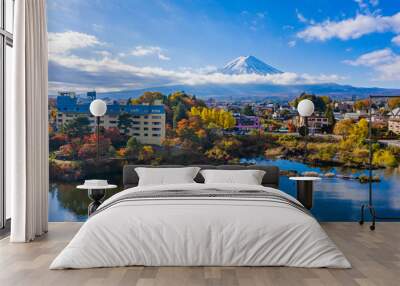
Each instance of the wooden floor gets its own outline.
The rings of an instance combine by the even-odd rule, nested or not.
[[[368,229],[368,225],[360,226],[356,223],[326,223],[322,224],[324,228],[351,262],[354,268],[348,270],[332,269],[310,269],[279,267],[134,267],[80,270],[48,270],[48,266],[81,226],[81,223],[51,223],[49,233],[31,244],[10,244],[7,237],[0,241],[0,286],[35,285],[69,286],[82,285],[138,285],[142,286],[159,285],[175,286],[184,285],[252,285],[258,286],[265,285],[369,285],[400,285],[400,223],[378,223],[376,231],[372,232]]]

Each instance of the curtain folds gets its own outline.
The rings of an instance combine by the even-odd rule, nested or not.
[[[10,109],[6,118],[8,142],[7,150],[6,165],[9,170],[6,180],[10,180],[6,185],[11,188],[11,233],[10,242],[28,242],[48,231],[48,192],[49,186],[48,169],[48,48],[45,0],[17,0],[15,4],[14,56],[15,62],[13,74],[13,96],[9,100]]]

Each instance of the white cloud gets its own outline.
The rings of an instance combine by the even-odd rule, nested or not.
[[[311,19],[308,19],[301,13],[296,9],[296,15],[298,20],[302,23],[315,24],[315,21]]]
[[[296,15],[299,21],[303,23],[307,23],[309,21],[304,17],[305,16],[301,13],[296,9]]]
[[[256,74],[227,75],[218,72],[215,66],[208,66],[198,69],[185,68],[174,70],[148,66],[141,67],[121,61],[123,58],[120,54],[116,55],[104,50],[91,50],[98,45],[104,45],[96,37],[75,32],[68,32],[66,36],[52,35],[53,46],[58,47],[49,55],[51,69],[59,71],[51,75],[49,88],[53,92],[62,89],[82,91],[93,89],[100,91],[111,91],[164,85],[183,84],[191,85],[206,84],[252,84],[256,83],[273,84],[306,84],[337,81],[344,78],[336,75],[319,75],[299,74],[288,72],[280,74],[261,75]],[[134,51],[136,56],[144,56],[155,53],[138,46]],[[65,39],[77,38],[84,40],[77,43],[73,41],[69,42],[64,46],[59,43],[65,43]],[[85,49],[85,56],[74,52],[80,49]],[[71,34],[76,36],[70,38]]]
[[[394,43],[396,45],[400,46],[400,35],[398,35],[391,39],[392,43]]]
[[[291,47],[291,48],[296,46],[297,42],[294,40],[292,40],[288,42],[288,46]]]
[[[355,60],[345,60],[344,63],[354,66],[365,66],[372,67],[384,64],[393,62],[393,60],[396,56],[396,55],[391,49],[385,48],[387,49],[378,50],[368,53],[364,54],[360,56]]]
[[[170,60],[170,58],[164,54],[163,50],[160,47],[156,46],[137,46],[130,52],[130,56],[131,55],[139,57],[144,56],[155,55],[161,60]]]
[[[376,71],[378,80],[388,81],[393,80],[400,80],[400,55],[395,53],[391,49],[387,48],[386,49],[378,50],[368,53],[361,55],[357,59],[353,60],[347,60],[343,62],[353,66],[363,66],[372,68]]]
[[[66,32],[62,32],[58,33],[48,32],[49,50],[50,56],[53,54],[65,54],[77,49],[79,49],[91,47],[104,45],[104,43],[100,42],[95,36],[83,33],[72,31],[68,31]]]
[[[360,9],[367,9],[368,7],[368,3],[364,2],[364,0],[354,0],[358,5]]]
[[[379,79],[384,80],[400,80],[400,55],[397,55],[393,60],[392,62],[385,64],[376,67],[376,69],[379,73]]]
[[[94,53],[100,56],[105,57],[110,57],[112,56],[111,52],[104,50],[100,50],[102,51],[95,51]]]
[[[390,31],[397,33],[400,33],[400,12],[391,16],[370,15],[358,14],[355,18],[351,18],[340,21],[333,21],[327,20],[323,22],[309,26],[301,32],[297,33],[297,37],[309,41],[315,40],[324,41],[334,38],[338,38],[342,40],[356,39],[371,33],[380,33]]]
[[[359,6],[359,10],[364,13],[370,13],[370,8],[374,8],[379,5],[379,0],[354,0],[358,5]],[[373,11],[376,12],[377,10]]]
[[[379,0],[370,0],[369,3],[373,6],[378,6],[379,4]]]

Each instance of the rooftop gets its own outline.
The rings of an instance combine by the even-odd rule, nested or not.
[[[164,114],[165,112],[163,104],[155,105],[137,105],[121,104],[115,101],[113,102],[107,102],[107,114],[112,114],[114,115],[122,113],[128,113],[134,115],[161,114]],[[68,95],[60,95],[57,97],[56,106],[59,112],[89,114],[90,101],[86,100],[82,100],[76,97],[72,97]]]

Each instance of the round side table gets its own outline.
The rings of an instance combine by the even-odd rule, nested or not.
[[[77,189],[86,189],[88,192],[88,197],[93,201],[89,204],[88,209],[88,214],[89,216],[97,210],[97,209],[101,204],[103,199],[104,199],[106,192],[107,189],[112,189],[117,188],[117,185],[112,185],[108,184],[108,185],[99,186],[89,185],[81,185],[77,186]]]
[[[313,182],[321,180],[321,178],[317,177],[290,177],[289,179],[297,182],[297,200],[301,202],[304,206],[305,207],[310,210],[312,208],[313,204]]]

